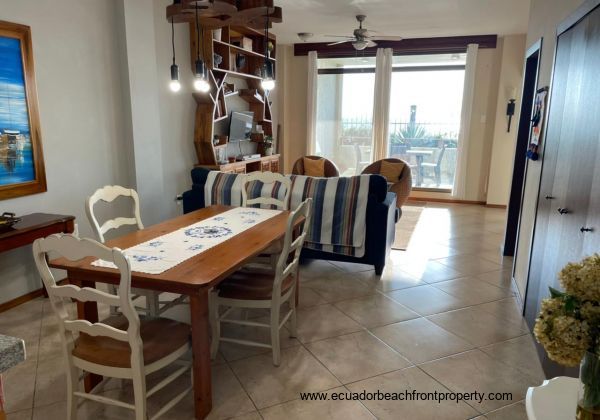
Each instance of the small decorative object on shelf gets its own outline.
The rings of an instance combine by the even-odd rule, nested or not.
[[[264,154],[267,156],[271,156],[273,153],[273,137],[268,135],[264,137]]]
[[[216,53],[213,54],[213,59],[214,67],[219,67],[223,61],[223,57],[220,55]]]
[[[580,388],[576,416],[576,420],[600,420],[600,254],[595,254],[577,263],[569,263],[561,271],[559,277],[563,292],[550,288],[551,297],[543,300],[540,313],[536,321],[534,333],[537,340],[544,348],[551,359],[560,364],[572,367],[580,365]]]
[[[224,83],[223,86],[223,90],[224,94],[229,94],[234,92],[235,90],[235,85],[232,83]]]
[[[0,217],[0,230],[11,227],[13,225],[19,222],[21,219],[17,217],[15,213],[8,212],[4,212]]]
[[[274,49],[274,44],[270,41],[268,41],[267,46],[268,57],[270,58],[272,53]]]
[[[237,46],[243,49],[248,51],[252,51],[253,49],[253,43],[252,39],[242,36],[238,36],[240,37],[232,37],[231,40],[231,44],[235,46]]]
[[[246,56],[245,56],[241,54],[236,54],[235,63],[237,71],[240,71],[245,67],[246,63]]]

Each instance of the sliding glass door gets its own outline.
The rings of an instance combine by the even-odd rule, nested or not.
[[[315,150],[317,154],[332,160],[338,167],[342,176],[358,175],[371,160],[372,130],[372,118],[375,76],[374,71],[374,60],[353,58],[335,60],[319,60],[319,67],[317,117],[317,130]]]
[[[465,54],[409,56],[394,57],[391,92],[389,137],[387,148],[389,157],[402,159],[410,165],[413,175],[413,186],[417,188],[446,191],[452,189],[456,163],[464,80]],[[375,58],[319,59],[316,152],[332,161],[339,167],[341,175],[348,176],[358,174],[372,161],[373,108],[375,76]]]
[[[388,146],[388,156],[401,159],[409,163],[413,173],[413,187],[418,188],[448,191],[453,188],[457,157],[458,135],[459,135],[464,81],[464,65],[439,65],[426,67],[416,66],[395,67],[392,76],[392,86],[390,110],[390,122]]]

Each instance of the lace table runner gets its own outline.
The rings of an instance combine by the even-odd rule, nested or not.
[[[124,251],[125,255],[129,257],[132,271],[150,274],[160,274],[189,259],[281,213],[281,211],[255,208],[240,208],[233,209],[196,223],[179,229],[175,231],[129,248]],[[96,260],[91,264],[98,267],[117,268],[114,264],[101,260]]]

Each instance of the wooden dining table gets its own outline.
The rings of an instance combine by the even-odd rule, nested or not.
[[[289,211],[283,212],[199,254],[160,274],[148,274],[132,271],[131,287],[180,294],[189,296],[193,361],[193,381],[195,408],[195,418],[202,419],[208,415],[212,407],[211,383],[210,342],[208,311],[208,292],[216,285],[285,235]],[[227,206],[216,205],[201,209],[123,236],[107,242],[107,246],[125,249],[166,234],[232,209]],[[91,257],[77,261],[71,261],[61,258],[50,261],[51,268],[66,270],[69,282],[80,287],[95,287],[95,283],[117,284],[119,280],[118,270],[90,265],[96,259]],[[98,323],[98,310],[96,302],[77,302],[78,318]],[[90,374],[85,377],[84,384],[88,392],[103,379],[99,376]]]

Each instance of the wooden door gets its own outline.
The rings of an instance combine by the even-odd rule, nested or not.
[[[529,325],[533,328],[541,300],[549,295],[548,286],[560,288],[557,276],[561,268],[569,262],[578,260],[600,249],[598,233],[581,231],[591,223],[598,223],[596,214],[600,211],[599,202],[589,200],[600,193],[600,176],[595,174],[600,170],[600,156],[598,152],[600,141],[600,88],[597,83],[600,60],[600,8],[596,8],[584,18],[559,35],[556,57],[542,173],[529,278],[526,297],[525,315]],[[540,349],[543,364],[548,377],[566,373],[576,374],[575,370],[569,372],[548,360],[544,352]]]

